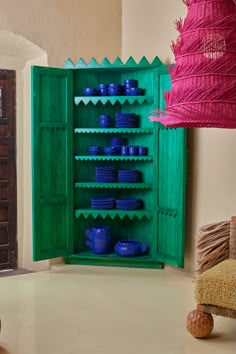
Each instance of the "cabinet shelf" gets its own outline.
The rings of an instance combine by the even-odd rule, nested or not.
[[[74,98],[74,102],[77,106],[81,103],[85,104],[83,105],[89,105],[87,104],[91,103],[95,105],[99,103],[101,103],[104,105],[108,103],[108,102],[112,104],[113,105],[117,103],[124,104],[126,103],[133,104],[135,103],[142,104],[145,102],[149,103],[149,104],[153,103],[153,97],[151,96],[94,96],[90,97],[82,96],[77,96],[75,97]]]
[[[66,264],[82,264],[86,265],[87,264],[91,265],[108,266],[130,267],[137,268],[141,267],[142,268],[150,268],[161,269],[163,268],[163,264],[159,262],[150,255],[148,254],[135,257],[118,257],[115,253],[111,253],[106,255],[97,255],[89,251],[83,251],[76,254],[69,256],[66,260]]]
[[[153,129],[151,128],[108,128],[104,129],[98,128],[75,128],[74,131],[75,134],[118,134],[122,133],[123,134],[151,134],[153,133]]]
[[[142,183],[106,183],[88,182],[84,182],[86,183],[80,182],[76,182],[75,184],[75,188],[86,189],[86,188],[90,189],[152,189],[152,184]]]
[[[131,220],[135,218],[135,217],[139,219],[140,220],[144,218],[151,220],[153,215],[152,211],[143,209],[141,210],[119,210],[117,209],[107,210],[87,209],[76,209],[75,212],[75,217],[78,218],[81,216],[87,218],[91,216],[95,219],[99,216],[103,218],[104,219],[109,216],[112,220],[116,217],[120,218],[122,220],[126,217],[127,217]]]
[[[153,156],[76,156],[74,157],[76,161],[153,161]]]

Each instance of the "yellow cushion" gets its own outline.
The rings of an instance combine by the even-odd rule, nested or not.
[[[210,269],[206,271],[202,274],[196,279],[195,296],[197,304],[203,304],[217,306],[222,307],[227,309],[236,310],[236,259],[230,259],[222,262]]]

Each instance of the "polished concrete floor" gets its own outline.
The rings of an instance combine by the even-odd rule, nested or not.
[[[208,340],[198,340],[191,337],[185,330],[185,322],[187,313],[194,308],[192,278],[170,268],[163,270],[135,270],[112,268],[104,268],[69,266],[63,266],[48,272],[30,274],[0,278],[0,314],[2,321],[2,331],[0,335],[0,354],[106,354],[156,354],[236,354],[236,321],[224,318],[216,318],[215,323],[214,335]]]

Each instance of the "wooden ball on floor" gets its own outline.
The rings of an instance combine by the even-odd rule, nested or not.
[[[196,310],[192,310],[189,314],[187,318],[187,322],[186,323],[187,329],[191,335],[197,338],[204,338],[209,336],[212,332],[214,325],[214,321],[212,315],[207,313]]]

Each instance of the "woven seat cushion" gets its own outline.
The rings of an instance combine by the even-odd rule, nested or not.
[[[230,259],[222,262],[210,269],[201,274],[196,280],[195,292],[195,296],[197,304],[203,304],[216,306],[225,308],[227,309],[236,310],[236,259]]]

